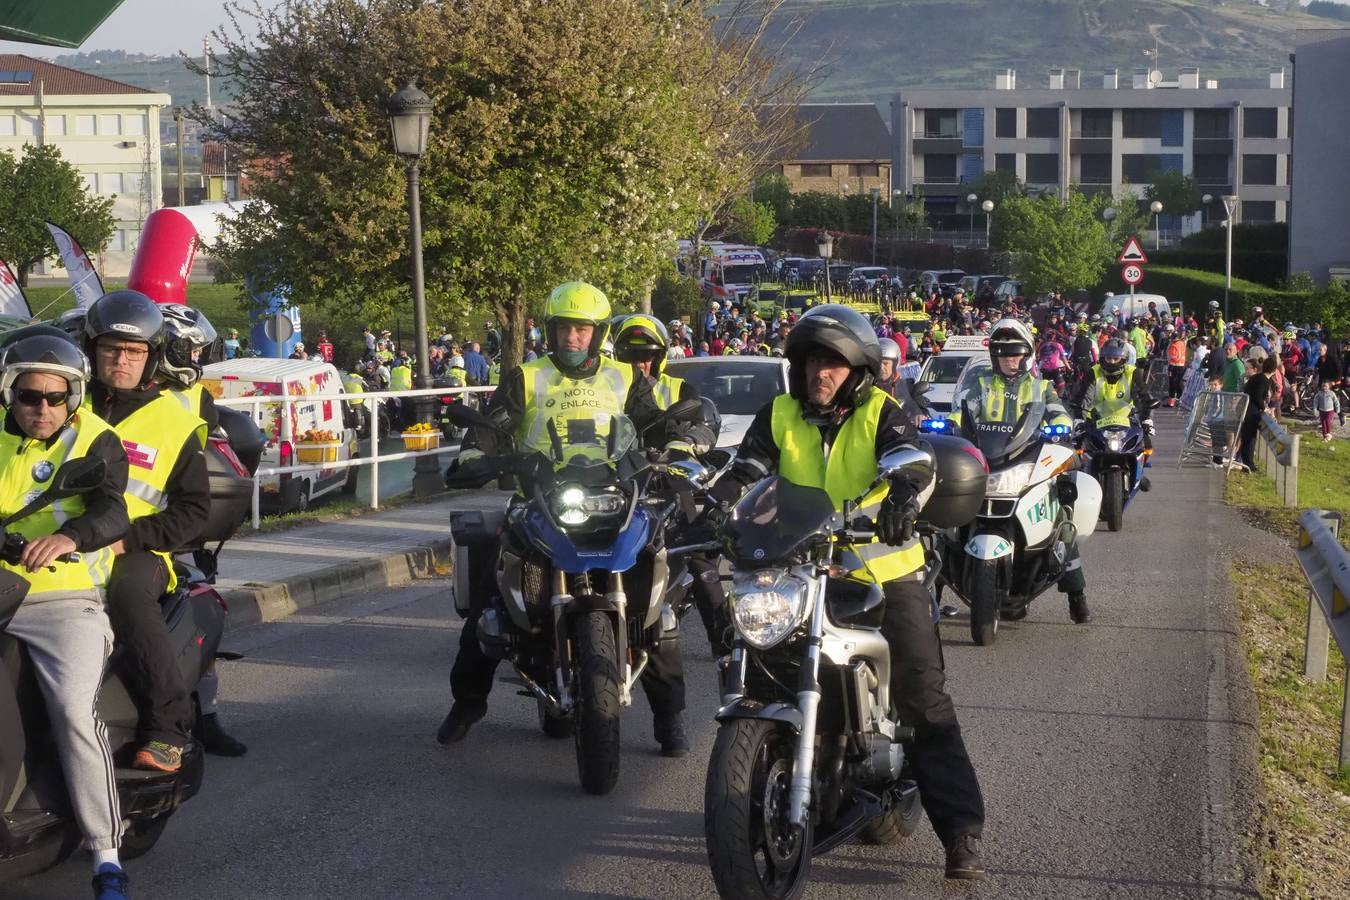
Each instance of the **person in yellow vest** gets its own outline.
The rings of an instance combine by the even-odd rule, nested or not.
[[[43,489],[63,462],[88,456],[105,462],[104,482],[96,490],[60,501],[8,526],[28,539],[19,564],[0,564],[29,583],[29,592],[3,630],[26,645],[47,707],[73,812],[94,863],[96,896],[125,897],[127,880],[118,860],[122,828],[112,760],[104,728],[94,709],[114,637],[103,604],[112,555],[107,548],[127,530],[128,520],[123,494],[127,481],[127,458],[114,431],[95,414],[81,407],[90,372],[88,360],[68,338],[53,331],[22,338],[7,347],[0,361],[0,400],[5,408],[0,436],[0,516],[13,515]],[[76,551],[84,556],[77,562],[62,562],[60,558]]]
[[[574,434],[579,442],[605,438],[612,415],[628,415],[640,433],[661,415],[649,379],[635,378],[631,367],[602,355],[610,324],[611,306],[604,292],[586,282],[568,282],[554,289],[545,306],[545,330],[550,353],[506,373],[485,414],[513,438],[513,449],[551,452],[554,432],[565,445]],[[497,561],[493,553],[471,553],[470,584],[482,585],[465,620],[450,680],[454,702],[436,734],[441,744],[460,742],[484,715],[497,661],[485,656],[477,638],[477,620],[495,588],[491,575]],[[683,720],[684,688],[678,653],[673,653],[669,669],[660,679],[642,677],[654,715],[655,735],[664,756],[684,756],[689,748]],[[471,479],[475,466],[512,448],[502,446],[497,431],[470,427],[464,438],[459,456],[446,478]]]
[[[413,389],[413,371],[410,360],[405,356],[399,358],[389,366],[389,391],[408,391]],[[411,398],[391,398],[396,410],[395,414],[396,420],[405,425],[411,424],[412,420],[409,414],[416,405]]]
[[[713,487],[714,498],[728,504],[759,479],[774,473],[794,483],[826,489],[837,508],[866,492],[876,478],[879,459],[889,451],[914,445],[919,433],[895,400],[877,387],[882,353],[875,333],[863,315],[841,304],[827,304],[807,310],[791,331],[784,350],[789,361],[789,392],[764,405],[748,428],[732,468]],[[931,599],[923,583],[927,556],[913,529],[923,500],[932,492],[932,476],[925,485],[899,477],[864,498],[862,512],[875,518],[879,541],[852,550],[839,561],[852,568],[849,577],[881,584],[887,605],[881,629],[891,652],[892,689],[903,724],[914,729],[913,770],[927,815],[945,849],[948,878],[982,879],[985,869],[978,849],[984,822],[984,803],[950,695],[945,691],[940,639],[932,617]]]
[[[1034,375],[1031,370],[1035,343],[1028,327],[1017,319],[1005,318],[994,324],[990,335],[989,350],[994,366],[992,373],[978,377],[976,385],[949,418],[950,423],[969,437],[983,429],[1011,430],[1029,407],[1039,404],[1043,407],[1042,424],[1072,427],[1072,419],[1050,382]],[[1091,619],[1086,596],[1086,580],[1076,539],[1067,545],[1065,574],[1059,579],[1058,588],[1067,595],[1071,621],[1082,625]]]
[[[1151,448],[1152,421],[1150,408],[1152,400],[1144,379],[1134,366],[1126,364],[1128,351],[1123,341],[1115,337],[1102,346],[1100,361],[1092,368],[1089,380],[1080,401],[1082,418],[1094,420],[1098,426],[1128,426],[1137,419],[1143,429],[1146,448]]]
[[[156,385],[155,377],[163,359],[165,327],[161,309],[145,295],[129,289],[107,293],[89,307],[85,323],[86,349],[94,361],[95,378],[90,391],[91,409],[115,429],[126,451],[129,465],[126,498],[131,527],[112,548],[116,557],[107,590],[109,616],[130,660],[128,685],[139,710],[138,740],[142,744],[131,764],[136,768],[174,773],[180,768],[192,718],[189,688],[183,681],[158,600],[177,583],[168,553],[193,540],[207,524],[210,511],[210,485],[204,454],[207,427],[201,418]]]

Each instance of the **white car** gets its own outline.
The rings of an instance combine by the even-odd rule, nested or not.
[[[991,365],[988,349],[988,336],[951,336],[944,345],[942,351],[929,357],[924,363],[919,373],[918,382],[929,386],[926,395],[933,412],[944,417],[950,414],[955,408],[957,390],[968,370],[978,368],[988,369]]]
[[[788,362],[780,357],[744,356],[710,356],[689,358],[667,362],[665,373],[685,380],[716,405],[722,421],[717,447],[734,452],[743,440],[751,422],[760,409],[778,396],[788,392]]]

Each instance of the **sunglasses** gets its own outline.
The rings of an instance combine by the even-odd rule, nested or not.
[[[36,407],[45,401],[48,407],[58,407],[65,406],[70,392],[64,391],[44,392],[32,389],[16,389],[14,393],[15,399],[20,403],[27,406]]]

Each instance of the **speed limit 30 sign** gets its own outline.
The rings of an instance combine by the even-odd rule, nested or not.
[[[1143,270],[1141,266],[1136,264],[1128,264],[1123,266],[1122,271],[1122,279],[1128,285],[1132,286],[1137,285],[1143,281]]]

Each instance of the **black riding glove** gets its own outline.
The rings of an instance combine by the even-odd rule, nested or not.
[[[888,495],[883,500],[876,519],[877,535],[884,543],[895,546],[900,546],[912,538],[920,510],[917,493],[909,482],[897,479],[892,481]]]

